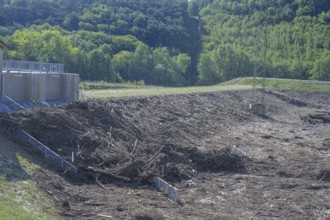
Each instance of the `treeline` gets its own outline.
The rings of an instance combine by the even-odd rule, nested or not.
[[[1,37],[9,46],[9,50],[6,54],[6,59],[18,59],[45,62],[55,62],[64,63],[66,71],[79,73],[84,80],[131,81],[143,80],[148,84],[175,86],[191,85],[197,81],[197,61],[199,52],[198,25],[197,19],[192,17],[188,14],[188,0],[164,0],[160,1],[146,0],[137,1],[129,0],[98,0],[94,1],[86,0],[69,1],[53,0],[0,0],[0,31]]]
[[[188,15],[188,0],[182,0],[97,0],[93,1],[89,0],[78,0],[74,1],[60,0],[0,0],[0,34],[12,34],[15,29],[19,29],[33,25],[42,25],[46,23],[52,26],[59,26],[64,29],[70,31],[84,30],[94,32],[102,32],[111,35],[132,35],[149,46],[154,47],[163,46],[173,48],[177,48],[183,52],[188,53],[192,50],[191,42],[194,41],[194,29],[197,29],[196,25],[191,25],[197,21]]]
[[[53,0],[0,0],[0,40],[7,42],[9,49],[6,54],[6,59],[18,59],[34,61],[64,63],[66,71],[80,73],[82,80],[103,80],[117,82],[142,80],[147,84],[171,86],[181,86],[197,84],[213,84],[241,76],[263,75],[273,77],[307,79],[330,80],[330,5],[327,0],[189,0],[79,0],[75,1]]]
[[[8,50],[7,57],[23,60],[38,60],[36,61],[55,63],[53,62],[65,63],[66,72],[78,72],[82,79],[95,80],[104,80],[113,82],[134,81],[138,81],[142,80],[148,84],[171,86],[181,86],[189,84],[186,79],[187,71],[191,64],[191,59],[187,54],[181,53],[176,50],[170,50],[165,47],[161,47],[151,48],[131,35],[119,36],[112,36],[102,32],[92,32],[81,30],[72,34],[61,29],[45,26],[33,26],[29,29],[17,30],[10,39],[9,46],[13,50]],[[101,46],[99,42],[103,42]]]
[[[203,49],[198,66],[200,82],[211,84],[240,76],[250,76],[254,74],[261,76],[286,78],[330,80],[330,3],[326,0],[276,0],[272,1],[260,0],[237,1],[215,0],[200,12],[203,23]]]

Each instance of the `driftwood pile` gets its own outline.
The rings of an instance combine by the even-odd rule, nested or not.
[[[308,122],[312,124],[321,123],[330,123],[330,112],[326,111],[316,111],[318,112],[309,113],[308,115],[304,116],[301,117],[303,121]]]
[[[156,105],[158,101],[156,97],[155,100],[141,99],[130,105],[119,100],[115,101],[99,101],[81,102],[62,107],[30,110],[0,116],[0,127],[3,131],[9,128],[23,129],[61,156],[75,165],[79,170],[77,177],[83,182],[95,182],[101,185],[113,182],[146,183],[152,176],[158,176],[170,182],[174,182],[191,178],[196,171],[206,172],[231,171],[244,172],[244,165],[246,158],[229,147],[211,151],[200,152],[195,144],[189,139],[189,134],[197,132],[202,135],[208,127],[195,128],[201,123],[190,118],[184,118],[189,124],[176,124],[184,114],[192,114],[191,112],[166,112],[162,107],[158,108],[160,116],[155,118],[143,112],[136,113],[136,108],[151,102]],[[199,110],[193,114],[199,113],[198,118],[204,117],[210,117],[211,113]],[[165,123],[173,123],[165,127]],[[145,117],[141,118],[142,113]]]

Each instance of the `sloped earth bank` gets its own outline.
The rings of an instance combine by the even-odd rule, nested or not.
[[[40,188],[47,192],[62,211],[62,217],[69,219],[278,219],[330,219],[330,141],[328,137],[319,135],[320,131],[329,129],[330,93],[311,93],[287,91],[269,91],[265,93],[267,117],[254,116],[248,109],[248,105],[253,99],[253,93],[249,91],[221,92],[154,97],[99,100],[77,103],[64,107],[37,109],[1,116],[1,132],[10,135],[9,130],[18,127],[24,129],[65,158],[79,167],[80,172],[74,178],[54,170],[50,164],[33,175]],[[161,192],[155,190],[149,180],[153,176],[159,176],[179,188],[181,202],[178,204],[170,200]]]

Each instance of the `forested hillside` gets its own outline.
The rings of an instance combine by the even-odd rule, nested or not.
[[[330,0],[324,0],[246,0],[216,0],[199,13],[203,22],[203,49],[198,66],[200,81],[206,83],[212,83],[216,81],[222,81],[241,76],[252,76],[254,71],[259,75],[264,75],[270,77],[309,79],[330,80]]]
[[[180,86],[198,84],[212,84],[240,76],[251,76],[255,72],[260,75],[289,78],[330,80],[330,2],[326,0],[202,0],[80,0],[73,1],[54,0],[0,0],[0,40],[5,41],[9,48],[5,58],[45,62],[55,62],[64,63],[66,72],[78,72],[83,80],[104,80],[112,82],[133,81],[143,81],[147,84],[171,86]]]
[[[98,0],[94,1],[88,0],[67,1],[61,0],[0,0],[0,32],[2,40],[8,44],[9,50],[6,54],[6,58],[38,61],[45,62],[56,62],[65,63],[66,71],[79,73],[84,80],[128,81],[143,81],[148,84],[172,86],[190,85],[196,82],[197,78],[196,66],[199,52],[195,42],[198,44],[198,20],[188,15],[188,0],[165,0],[161,1],[149,0]]]

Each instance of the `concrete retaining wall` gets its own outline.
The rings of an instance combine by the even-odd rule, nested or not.
[[[2,82],[0,86],[0,90],[2,84],[2,94],[7,96],[17,102],[41,102],[50,100],[73,101],[79,101],[79,74],[54,74],[32,73],[23,73],[19,74],[11,73],[3,73],[1,79],[2,77]],[[2,101],[7,101],[2,98]]]
[[[5,95],[18,102],[25,101],[29,99],[28,95],[27,86],[27,74],[8,74],[4,73],[2,79],[2,89],[3,95]]]
[[[47,74],[46,79],[46,100],[62,100],[64,99],[63,92],[63,84],[61,74]]]
[[[18,130],[17,132],[16,130],[16,135],[21,139],[28,142],[29,143],[37,150],[42,153],[46,159],[48,159],[60,167],[61,169],[70,171],[71,173],[76,174],[77,172],[77,168],[72,164],[64,159],[49,148],[40,142],[25,131],[23,130]]]
[[[3,67],[3,49],[2,51],[0,47],[0,73],[2,73]]]
[[[265,116],[265,111],[266,113],[265,109],[265,105],[261,104],[257,104],[259,103],[255,104],[250,104],[250,106],[249,106],[251,110],[253,113],[261,116]]]
[[[27,87],[28,92],[29,96],[28,98],[32,101],[35,102],[41,102],[46,101],[46,74],[41,74],[37,73],[39,74],[28,74]]]
[[[0,47],[0,99],[1,101],[2,87],[3,84],[2,83],[2,78],[3,64],[3,50],[1,49],[1,45]]]
[[[62,81],[64,88],[64,99],[70,101],[74,101],[79,99],[79,75],[75,74],[64,74],[66,75],[62,75]]]

